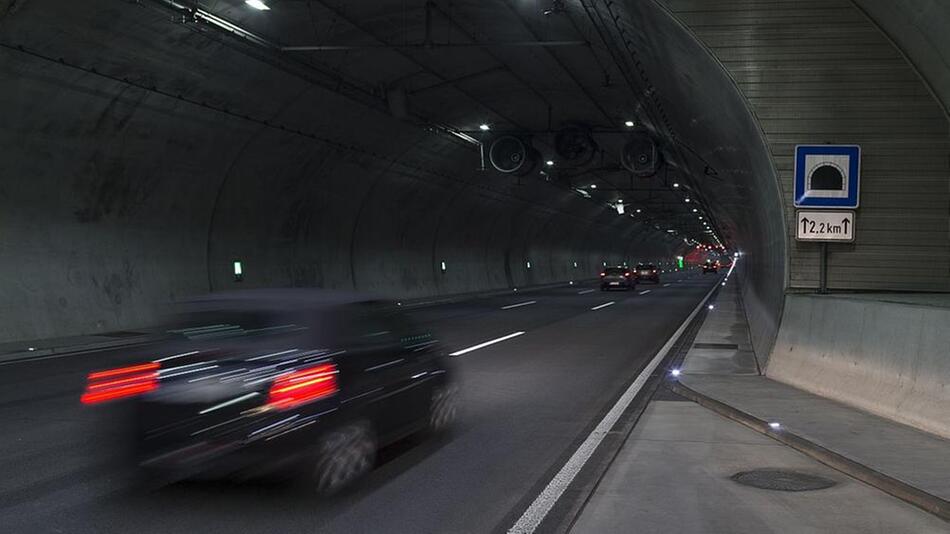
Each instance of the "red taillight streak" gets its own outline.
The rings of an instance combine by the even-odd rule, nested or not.
[[[112,380],[99,382],[92,382],[87,385],[87,391],[102,389],[107,388],[123,387],[123,384],[133,384],[140,383],[144,381],[157,380],[159,374],[155,373],[145,373],[133,376],[126,378]]]
[[[95,380],[108,377],[144,371],[157,371],[161,364],[154,362],[149,362],[149,363],[137,365],[90,373],[87,378],[90,380]]]
[[[88,374],[86,390],[80,399],[83,404],[92,404],[142,394],[158,388],[158,370],[161,364],[154,362],[96,372]]]
[[[158,388],[157,381],[128,387],[100,392],[88,392],[82,395],[81,400],[82,404],[93,404],[121,398],[128,397],[152,391]]]
[[[322,364],[311,368],[293,372],[277,378],[271,387],[269,392],[268,405],[280,409],[285,409],[294,407],[335,394],[339,390],[336,377],[338,368],[333,364]]]

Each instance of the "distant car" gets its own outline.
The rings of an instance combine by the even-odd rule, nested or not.
[[[636,288],[636,280],[631,271],[627,267],[607,267],[600,274],[601,283],[600,287],[603,292],[611,289],[621,289],[628,290]]]
[[[645,264],[641,263],[636,266],[635,273],[638,282],[649,281],[656,283],[660,283],[660,274],[656,265],[652,264]]]
[[[710,273],[717,273],[720,265],[718,261],[712,262],[714,261],[707,260],[703,265],[703,274]]]
[[[160,351],[152,361],[90,374],[82,400],[86,405],[122,398],[132,398],[134,455],[137,466],[153,481],[168,482],[185,478],[251,477],[279,473],[306,473],[314,490],[325,495],[336,493],[373,468],[378,448],[421,430],[439,432],[450,426],[456,414],[455,389],[447,363],[436,340],[398,313],[395,304],[347,294],[320,291],[262,290],[219,294],[188,303],[175,331],[180,340]]]

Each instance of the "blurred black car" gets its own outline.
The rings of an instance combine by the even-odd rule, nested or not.
[[[636,280],[629,269],[625,267],[607,267],[600,273],[600,290],[605,291],[612,289],[622,289],[628,290],[636,288]]]
[[[637,280],[641,282],[644,281],[650,281],[654,283],[660,283],[660,274],[655,264],[645,264],[641,263],[636,266],[635,272]]]
[[[717,261],[707,260],[703,265],[703,274],[710,273],[717,273],[720,265],[718,259]]]
[[[446,359],[430,334],[414,326],[392,303],[346,294],[319,291],[263,290],[214,295],[187,303],[174,334],[180,339],[153,361],[90,374],[83,403],[91,404],[124,397],[134,398],[132,431],[135,464],[153,480],[170,481],[193,477],[255,476],[285,473],[305,474],[319,493],[332,495],[372,469],[378,448],[421,430],[437,432],[449,427],[456,414],[455,390]]]

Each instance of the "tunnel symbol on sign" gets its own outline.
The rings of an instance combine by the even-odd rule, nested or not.
[[[805,156],[806,179],[805,186],[807,196],[814,198],[847,198],[849,194],[849,186],[850,158],[846,155],[810,154]]]
[[[821,165],[816,167],[809,178],[810,184],[810,189],[815,190],[828,190],[839,191],[843,189],[845,184],[844,177],[840,169],[832,165]]]
[[[794,203],[795,207],[838,208],[856,209],[859,205],[861,150],[860,145],[824,145],[796,145],[794,163]]]

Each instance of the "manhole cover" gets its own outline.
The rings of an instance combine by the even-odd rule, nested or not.
[[[759,469],[749,471],[739,472],[730,478],[736,482],[761,489],[784,491],[809,491],[829,488],[835,485],[834,481],[818,476],[778,469]]]

